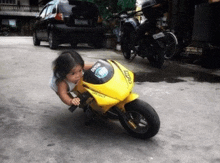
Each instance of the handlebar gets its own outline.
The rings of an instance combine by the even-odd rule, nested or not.
[[[70,112],[74,112],[78,106],[77,105],[73,105],[68,109]]]
[[[77,97],[80,99],[80,103],[79,107],[82,107],[85,102],[86,102],[89,97],[91,97],[91,95],[87,92],[81,94]],[[75,111],[78,106],[76,105],[72,105],[68,110],[71,112]]]

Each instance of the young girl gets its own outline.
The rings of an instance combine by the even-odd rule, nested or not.
[[[74,88],[77,84],[83,75],[83,70],[87,70],[92,67],[93,64],[85,64],[84,66],[84,61],[80,55],[77,52],[73,51],[63,51],[59,56],[53,63],[53,76],[50,82],[50,86],[57,94],[64,103],[70,106],[73,105],[79,105],[80,103],[80,99],[76,97],[74,98],[71,94],[70,92],[73,91]]]

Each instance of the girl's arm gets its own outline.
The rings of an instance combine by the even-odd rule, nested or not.
[[[80,103],[80,99],[78,98],[73,98],[71,94],[69,93],[68,93],[67,89],[68,91],[68,86],[66,82],[62,81],[63,82],[59,82],[57,85],[58,87],[58,91],[57,93],[60,98],[65,104],[70,106],[73,105],[79,105]]]

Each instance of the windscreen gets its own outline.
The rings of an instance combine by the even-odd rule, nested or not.
[[[114,70],[112,66],[105,60],[100,60],[94,64],[92,68],[86,71],[85,71],[83,79],[84,81],[92,84],[101,84],[105,83],[111,79],[114,73]]]
[[[79,1],[69,0],[70,1],[65,0],[62,2],[61,0],[61,4],[60,9],[62,12],[66,12],[70,14],[72,13],[73,17],[75,14],[76,18],[78,16],[83,16],[85,18],[91,18],[98,17],[99,11],[98,12],[98,8],[95,4],[88,2],[83,1]]]

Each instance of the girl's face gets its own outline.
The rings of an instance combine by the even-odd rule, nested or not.
[[[83,75],[83,68],[79,65],[76,66],[72,69],[70,71],[66,76],[66,79],[70,82],[75,83],[73,84],[77,84],[77,83],[81,78]]]

